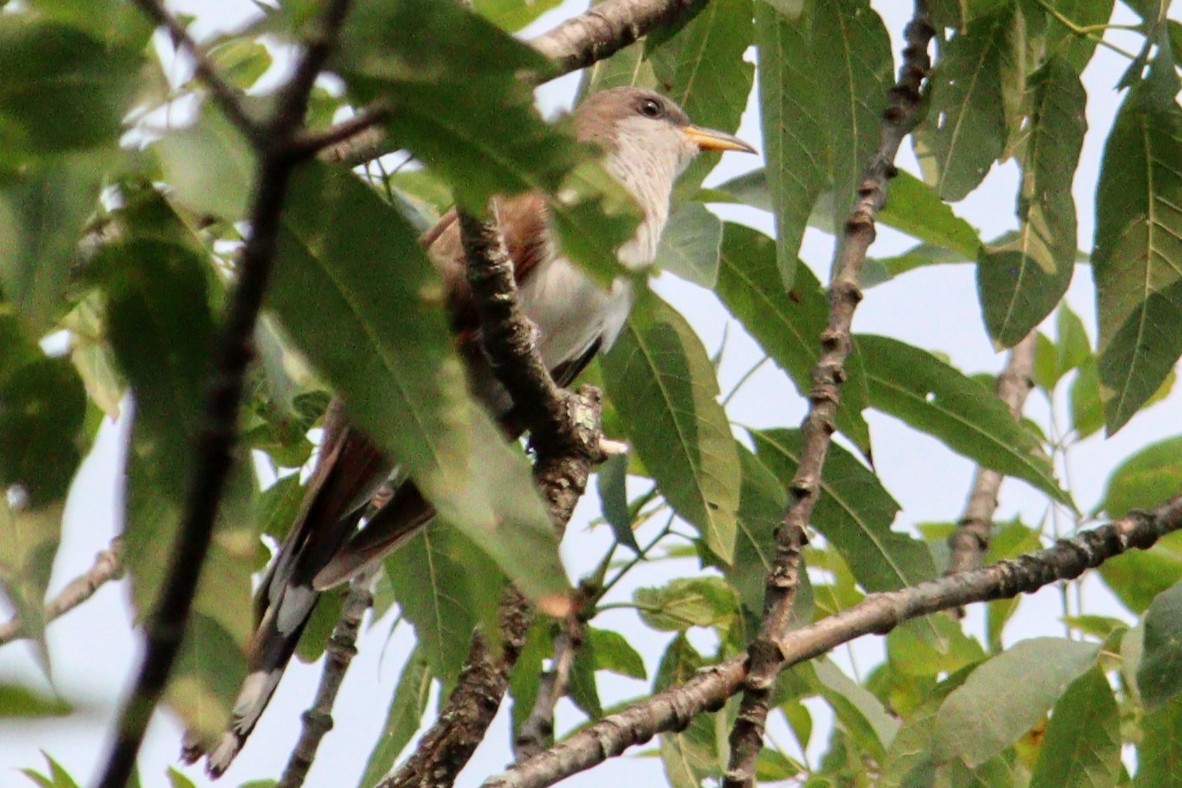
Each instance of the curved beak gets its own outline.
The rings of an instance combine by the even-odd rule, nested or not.
[[[683,126],[683,131],[688,139],[698,146],[701,151],[738,151],[756,154],[757,152],[752,146],[737,137],[727,133],[694,125]]]

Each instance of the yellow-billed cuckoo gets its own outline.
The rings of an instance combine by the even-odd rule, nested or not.
[[[389,553],[432,518],[434,512],[411,482],[403,482],[373,516],[358,530],[368,503],[391,472],[392,464],[364,434],[350,426],[339,399],[327,413],[317,466],[309,480],[299,514],[261,584],[256,599],[257,629],[248,648],[249,674],[237,698],[230,727],[209,751],[207,769],[213,777],[223,773],[244,743],[276,688],[321,591],[336,585]],[[559,385],[569,385],[597,351],[609,349],[625,322],[633,301],[630,285],[621,277],[609,290],[600,287],[563,256],[549,229],[546,200],[539,194],[496,198],[490,204],[512,259],[522,307],[536,328],[539,353]],[[619,260],[626,268],[639,269],[652,264],[667,217],[673,182],[701,150],[755,150],[730,134],[693,126],[683,110],[667,98],[640,88],[618,88],[590,95],[574,112],[575,137],[603,149],[605,169],[633,195],[645,214],[633,238],[619,248]],[[521,432],[512,422],[512,404],[490,371],[479,345],[479,321],[465,275],[465,261],[454,210],[421,238],[444,278],[451,323],[469,367],[469,384],[513,436]],[[192,763],[204,748],[187,743],[184,759]]]

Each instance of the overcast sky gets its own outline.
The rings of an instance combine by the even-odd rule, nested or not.
[[[49,639],[56,690],[87,710],[65,721],[16,722],[0,720],[0,769],[42,766],[39,750],[47,750],[84,784],[92,780],[105,751],[107,729],[121,695],[138,664],[139,651],[128,634],[127,585],[110,583],[83,607],[49,627]],[[964,372],[997,372],[1004,362],[983,331],[972,265],[954,265],[916,271],[868,291],[855,320],[855,331],[886,334],[948,355]],[[387,703],[412,641],[406,626],[387,644],[388,620],[365,636],[340,695],[334,729],[326,738],[308,784],[314,786],[355,785],[384,719]],[[972,476],[972,466],[938,442],[868,410],[878,473],[904,509],[894,527],[904,530],[919,522],[957,520]],[[107,425],[73,488],[51,594],[88,566],[117,530],[116,490],[125,425]],[[278,776],[298,734],[299,716],[313,695],[320,668],[294,663],[255,733],[223,784]],[[1177,432],[1182,393],[1177,388],[1168,400],[1137,416],[1113,440],[1091,439],[1072,451],[1071,490],[1081,508],[1089,511],[1100,498],[1109,471],[1136,449]],[[1094,193],[1102,146],[1119,99],[1114,85],[1127,64],[1121,57],[1101,47],[1083,78],[1089,94],[1088,132],[1075,185],[1081,249],[1090,249],[1094,222]],[[728,407],[733,419],[752,426],[797,426],[805,406],[781,373],[767,364]],[[1014,227],[1015,166],[996,167],[983,186],[953,208],[987,239]],[[656,288],[690,319],[710,351],[717,350],[729,320],[713,295],[664,275]],[[586,524],[599,505],[593,492],[582,501],[562,548],[572,578],[589,568],[586,556],[601,556],[612,540],[606,528],[588,531]],[[181,729],[166,712],[156,716],[140,758],[144,786],[162,785],[164,769],[175,764]],[[1035,634],[1062,634],[1060,594],[1053,586],[1026,600],[1007,632],[1006,643]],[[563,784],[575,786],[663,784],[657,758],[620,758]],[[507,704],[458,785],[471,786],[506,765],[508,736]],[[253,6],[246,0],[189,0],[168,3],[173,10],[197,15],[199,35],[217,26],[234,27]],[[596,619],[595,626],[620,629],[644,656],[651,677],[668,638],[637,625],[630,612],[612,610]],[[1034,525],[1043,519],[1046,497],[1011,479],[1003,489],[999,520],[1019,514]],[[732,323],[720,382],[725,393],[761,355],[755,346]],[[40,681],[29,647],[18,645],[0,649],[0,680]],[[634,572],[607,600],[630,600],[633,588],[697,570],[693,561],[663,563],[657,571]],[[1078,266],[1068,299],[1095,338],[1095,318],[1090,268]],[[868,638],[834,656],[845,669],[862,674],[880,657],[881,639]],[[832,238],[810,230],[801,256],[825,280],[832,253]],[[600,689],[605,705],[647,693],[647,684],[600,673]],[[548,112],[570,106],[576,75],[539,89],[539,104]],[[896,58],[908,3],[876,2],[891,31]],[[758,165],[752,158],[728,154],[710,182],[718,182]],[[871,254],[884,257],[910,246],[912,241],[884,228]],[[1086,582],[1089,613],[1120,610],[1094,579]],[[771,231],[770,216],[755,210],[726,207],[723,216]],[[525,35],[538,33],[586,6],[572,1],[538,21]],[[739,135],[761,147],[757,110],[747,112]],[[565,701],[559,708],[559,728],[576,725],[583,717]],[[1045,399],[1034,393],[1027,412],[1045,423]],[[977,607],[971,611],[966,625],[980,633],[983,620]],[[915,159],[906,145],[899,164],[916,173]],[[824,749],[824,735],[814,733],[813,756]],[[0,786],[23,779],[0,770]],[[775,740],[787,745],[791,735],[773,727]],[[821,704],[811,703],[818,721],[828,717]],[[696,632],[692,638],[704,649],[714,644]],[[185,774],[204,785],[200,771],[190,767]],[[1121,6],[1119,22],[1136,21]]]

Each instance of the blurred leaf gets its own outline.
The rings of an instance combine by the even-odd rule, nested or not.
[[[1148,710],[1158,709],[1182,691],[1182,611],[1182,585],[1176,584],[1156,596],[1146,612],[1144,622],[1144,648],[1141,661],[1137,671],[1137,683],[1143,703]]]
[[[724,624],[735,616],[737,609],[737,600],[735,592],[723,579],[712,576],[693,578],[676,578],[661,588],[650,587],[637,589],[633,596],[641,618],[649,627],[664,631],[683,631],[691,626],[707,627]]]
[[[306,622],[296,647],[295,656],[302,662],[309,664],[315,662],[323,656],[333,631],[340,618],[346,592],[344,588],[338,588],[322,593]]]
[[[62,319],[61,325],[70,332],[70,358],[84,385],[88,396],[111,419],[119,418],[122,399],[127,390],[127,384],[119,370],[113,351],[106,339],[106,329],[100,293],[95,292],[80,301],[75,308]]]
[[[71,154],[29,162],[13,173],[0,170],[0,285],[5,297],[16,309],[30,337],[37,338],[51,330],[57,319],[69,308],[62,298],[78,258],[77,246],[88,218],[96,208],[103,178],[98,157],[86,154]],[[3,116],[0,112],[0,128],[3,128]],[[0,50],[4,34],[0,30]]]
[[[869,691],[848,677],[828,659],[816,660],[814,667],[822,694],[833,709],[840,724],[853,735],[860,746],[870,752],[876,760],[881,761],[899,729],[899,722],[891,717],[878,699]]]
[[[584,99],[591,93],[618,87],[634,86],[655,89],[657,84],[651,62],[645,58],[645,44],[642,40],[621,49],[608,58],[600,60],[583,70],[576,98],[576,104]]]
[[[429,528],[422,529],[384,560],[385,569],[404,617],[414,625],[419,654],[431,666],[431,673],[449,685],[454,682],[468,654],[472,633],[477,626],[484,625],[486,635],[495,636],[497,605],[506,580],[491,559],[480,550],[457,528],[436,519]]]
[[[1100,567],[1099,572],[1105,583],[1125,606],[1135,613],[1141,614],[1148,608],[1156,596],[1182,580],[1182,538],[1170,534],[1148,550],[1134,550],[1123,553],[1108,560]]]
[[[379,739],[371,752],[359,786],[375,785],[395,764],[399,755],[417,731],[426,708],[433,679],[427,660],[421,655],[420,649],[416,648],[410,655],[404,665],[393,695]]]
[[[78,785],[64,768],[42,749],[42,754],[49,767],[49,776],[43,775],[32,769],[20,769],[22,773],[41,788],[79,788]]]
[[[633,532],[632,515],[627,498],[626,482],[629,459],[627,455],[617,455],[611,457],[597,468],[597,489],[600,497],[602,514],[609,525],[618,543],[625,545],[638,554],[641,549]]]
[[[928,182],[933,184],[942,198],[951,201],[961,200],[982,181],[993,163],[1002,154],[1007,135],[1002,74],[1005,62],[1014,55],[1017,13],[1008,6],[970,21],[943,46],[931,79],[929,110],[915,137],[916,150]]]
[[[1002,246],[986,248],[978,262],[977,283],[986,325],[995,342],[1004,347],[1013,347],[1060,302],[1070,283],[1074,269],[1076,244],[1076,211],[1068,175],[1076,170],[1086,128],[1084,113],[1087,96],[1076,72],[1063,58],[1051,58],[1031,76],[1029,83],[1029,127],[1022,145],[1022,177],[1018,211],[1021,224],[1017,238]]]
[[[25,5],[31,6],[39,17],[66,24],[110,46],[117,46],[132,52],[141,50],[147,43],[154,27],[140,10],[120,0],[32,0]]]
[[[236,38],[210,49],[207,53],[224,79],[242,89],[250,88],[272,66],[272,57],[269,49],[259,41],[242,38]]]
[[[186,230],[158,199],[148,195],[143,202],[130,202],[121,220],[132,230],[122,242],[105,246],[94,266],[106,292],[109,338],[119,364],[133,388],[135,420],[132,427],[126,474],[127,520],[123,535],[124,558],[132,584],[132,598],[140,617],[154,609],[159,590],[166,581],[172,545],[179,528],[190,479],[213,332],[207,273],[201,253],[186,244]],[[193,617],[167,697],[192,730],[213,737],[224,726],[245,671],[244,646],[253,627],[250,575],[254,567],[255,548],[253,507],[254,479],[240,455],[232,470],[198,588]]]
[[[944,700],[951,692],[960,687],[971,672],[972,668],[964,668],[941,681],[931,692],[926,700],[906,715],[887,752],[883,762],[881,784],[893,788],[904,785],[916,786],[932,784],[935,768],[932,746],[936,731],[937,714]]]
[[[0,683],[0,719],[17,718],[35,718],[66,715],[72,712],[72,705],[57,697],[49,697],[22,685],[7,683]]]
[[[828,306],[820,283],[807,267],[800,266],[796,274],[796,283],[790,293],[783,292],[775,263],[774,242],[764,234],[738,224],[727,223],[724,228],[719,274],[716,292],[731,313],[790,378],[803,397],[811,388],[811,370],[819,358],[820,346],[818,338],[828,324]],[[863,364],[856,346],[847,366],[848,379],[843,384],[836,425],[865,455],[870,453],[870,434],[861,412],[869,403]]]
[[[1027,481],[1057,500],[1070,505],[1070,498],[1056,483],[1050,462],[1034,432],[1013,418],[1007,407],[988,389],[924,350],[887,337],[860,334],[857,338],[867,364],[873,406],[944,442],[950,448],[984,466]]]
[[[1078,631],[1103,640],[1107,639],[1114,634],[1125,632],[1129,628],[1128,624],[1120,619],[1106,616],[1084,614],[1077,616],[1065,616],[1063,622]]]
[[[710,550],[726,563],[731,562],[735,540],[735,525],[741,471],[727,416],[717,399],[720,390],[705,348],[684,318],[655,296],[637,307],[611,351],[602,359],[601,366],[608,392],[636,452],[675,511],[698,529]]]
[[[123,115],[128,110],[136,88],[135,79],[141,59],[134,50],[96,40],[77,28],[53,22],[40,22],[21,14],[5,14],[5,23],[0,29],[0,126],[4,131],[5,145],[0,157],[0,168],[11,167],[26,157],[81,149],[116,142]]]
[[[475,11],[499,27],[507,31],[518,31],[546,12],[561,4],[561,0],[474,0],[472,6]]]
[[[517,661],[509,677],[509,693],[512,698],[512,730],[515,736],[520,733],[522,725],[532,712],[535,705],[545,661],[551,658],[553,651],[553,635],[557,625],[550,619],[535,619]]]
[[[248,141],[221,113],[209,109],[202,114],[197,124],[189,128],[167,133],[151,147],[159,159],[163,178],[170,188],[170,199],[200,215],[209,215],[235,222],[246,216],[251,193],[255,166],[254,156]]]
[[[196,784],[185,775],[174,767],[169,766],[167,772],[170,788],[196,788]]]
[[[1182,204],[1182,174],[1174,164],[1182,159],[1182,108],[1176,104],[1177,79],[1167,57],[1160,55],[1149,77],[1129,93],[1121,107],[1107,141],[1097,191],[1097,221],[1093,262],[1100,330],[1098,367],[1108,433],[1114,433],[1146,403],[1175,365],[1182,350],[1182,215],[1175,207]]]
[[[912,585],[934,577],[936,573],[927,546],[905,534],[891,531],[890,526],[900,508],[874,474],[838,445],[831,443],[821,481],[821,491],[810,524],[821,532],[846,561],[860,584],[870,591],[885,591]],[[799,430],[776,429],[751,432],[759,460],[786,486],[790,483],[800,459],[802,438]]]
[[[755,2],[755,36],[760,74],[758,84],[765,157],[776,224],[776,259],[783,287],[792,287],[797,267],[797,256],[812,207],[828,183],[829,149],[823,86],[813,50],[807,17],[787,18],[767,2]]]
[[[786,756],[777,750],[764,748],[758,755],[756,765],[756,780],[760,782],[776,782],[786,780],[795,776],[804,771],[804,767],[800,764]]]
[[[1116,785],[1121,765],[1120,716],[1112,690],[1100,667],[1094,667],[1070,685],[1055,705],[1034,769],[1030,784],[1031,788],[1055,788],[1059,786],[1099,787]]]
[[[1166,500],[1182,491],[1182,435],[1150,445],[1123,462],[1110,476],[1104,498],[1097,508],[1115,519],[1123,517],[1135,508],[1147,508]]]
[[[1066,686],[1095,665],[1100,645],[1058,638],[1043,637],[1021,641],[1008,650],[977,667],[961,686],[950,694],[941,706],[936,718],[933,754],[937,762],[959,758],[971,768],[981,765],[1010,745],[1042,718],[1062,694]],[[1023,692],[1006,692],[998,688],[1022,687]]]
[[[661,91],[680,105],[695,124],[728,132],[737,130],[753,84],[754,65],[744,60],[743,55],[753,41],[752,0],[700,0],[681,13],[678,23],[666,28],[659,27],[646,37],[646,54]],[[720,154],[708,153],[699,157],[679,179],[678,191],[683,194],[692,193],[718,162]]]
[[[713,289],[718,278],[719,255],[723,232],[722,222],[701,203],[693,202],[684,205],[672,215],[662,235],[654,264],[661,269],[669,271],[688,281],[708,289]]]
[[[310,164],[296,174],[279,241],[279,258],[268,302],[308,358],[341,392],[352,420],[409,470],[417,485],[441,516],[479,544],[532,599],[562,595],[569,586],[557,553],[557,540],[520,448],[507,444],[487,414],[469,395],[443,312],[437,305],[441,284],[407,224],[369,188],[348,172]],[[373,276],[383,265],[396,266],[399,276]]]
[[[623,676],[640,680],[646,679],[647,674],[642,657],[622,634],[614,631],[590,628],[588,632],[588,638],[594,649],[597,670],[607,670]]]
[[[1137,748],[1137,771],[1133,784],[1139,787],[1150,788],[1171,784],[1177,777],[1177,766],[1182,756],[1182,697],[1175,697],[1171,702],[1155,710],[1146,712],[1142,718],[1140,726],[1141,738]]]

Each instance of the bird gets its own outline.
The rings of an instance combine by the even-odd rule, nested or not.
[[[320,594],[382,559],[429,522],[435,513],[411,480],[387,486],[395,466],[370,437],[349,423],[346,404],[336,397],[326,412],[318,455],[295,520],[262,579],[255,598],[256,629],[247,648],[248,674],[236,699],[228,728],[210,747],[187,736],[181,759],[190,764],[206,754],[206,771],[215,778],[223,774],[243,746],[276,689]],[[492,198],[489,209],[500,230],[513,263],[521,307],[535,327],[536,346],[557,385],[569,386],[596,354],[611,347],[627,320],[635,297],[628,277],[621,276],[605,289],[564,256],[549,225],[547,198],[538,192]],[[575,139],[600,149],[604,168],[634,199],[644,213],[634,235],[617,249],[618,260],[628,271],[640,271],[653,263],[668,216],[674,181],[702,151],[756,151],[735,135],[694,125],[681,107],[664,95],[635,86],[592,92],[572,113]],[[523,432],[514,420],[512,400],[497,382],[480,346],[479,319],[468,282],[456,211],[451,209],[419,239],[444,280],[444,307],[467,369],[469,389],[499,421],[508,439],[516,439]],[[376,495],[383,501],[375,513],[370,506]]]

